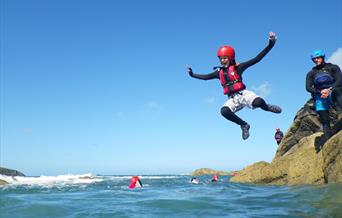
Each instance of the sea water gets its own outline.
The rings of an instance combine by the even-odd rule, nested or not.
[[[51,177],[47,176],[33,177],[16,177],[0,176],[4,180],[11,184],[0,187],[0,218],[15,217],[119,217],[342,217],[342,185],[304,186],[278,186],[229,183],[230,176],[221,176],[218,182],[211,182],[211,177],[207,176],[196,177],[201,181],[198,185],[190,183],[191,175],[143,175],[139,176],[143,184],[142,188],[129,189],[128,187],[131,176],[103,176],[87,174],[83,175],[63,175]]]

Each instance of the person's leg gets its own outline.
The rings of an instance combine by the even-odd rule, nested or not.
[[[231,121],[241,126],[241,125],[245,125],[248,124],[234,113],[231,110],[228,106],[223,106],[221,109],[221,113],[226,119]]]
[[[329,111],[327,110],[319,110],[321,111],[317,111],[317,112],[319,115],[323,130],[325,139],[327,140],[331,137],[332,133],[330,125]]]
[[[223,106],[221,109],[221,113],[226,119],[231,121],[239,125],[241,125],[240,126],[242,130],[242,137],[245,141],[249,136],[249,131],[250,125],[235,114],[235,112],[236,112],[242,109],[244,106],[241,102],[241,95],[236,95],[232,97],[223,105]]]
[[[329,110],[330,106],[329,99],[320,97],[320,94],[316,94],[315,97],[315,108],[320,118],[320,122],[321,122],[325,140],[327,140],[331,137],[332,133],[330,125]]]
[[[280,107],[276,105],[266,104],[265,100],[260,97],[258,97],[253,100],[252,105],[255,108],[260,108],[266,111],[269,111],[275,113],[281,113],[281,111],[282,111]]]
[[[231,121],[239,125],[241,125],[240,126],[242,130],[242,137],[245,141],[249,136],[249,131],[250,125],[239,117],[234,113],[231,110],[228,106],[223,106],[221,109],[221,113],[226,119]]]

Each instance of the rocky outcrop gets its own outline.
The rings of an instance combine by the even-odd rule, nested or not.
[[[219,171],[208,168],[200,168],[202,169],[198,169],[193,172],[192,171],[192,176],[210,175],[217,175],[221,176],[228,175],[231,173],[224,171]]]
[[[342,131],[341,131],[328,141],[324,146],[322,150],[323,165],[323,169],[325,181],[329,183],[331,182],[335,183],[340,182],[342,182]]]
[[[275,158],[281,157],[283,155],[295,145],[302,139],[307,136],[309,136],[315,133],[323,131],[320,123],[318,114],[315,112],[313,100],[309,100],[297,113],[292,124],[279,145]],[[332,108],[330,111],[331,126],[333,126],[333,132],[335,133],[342,129],[342,115],[341,111],[337,111],[336,109]]]
[[[341,129],[342,119],[342,112],[332,109],[330,114],[335,135],[325,142],[322,134],[319,120],[317,114],[313,111],[312,102],[308,101],[297,113],[293,123],[285,135],[279,146],[275,156],[271,163],[263,162],[259,162],[249,166],[240,171],[238,175],[231,178],[231,182],[242,182],[264,184],[276,184],[280,185],[289,184],[313,184],[336,183],[342,183],[342,133]]]
[[[2,186],[8,184],[6,181],[0,179],[0,186]]]
[[[25,176],[24,174],[16,170],[6,168],[0,167],[0,174],[8,176]]]

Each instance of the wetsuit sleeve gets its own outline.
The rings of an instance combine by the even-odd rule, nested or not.
[[[257,63],[272,49],[275,44],[275,40],[269,40],[269,44],[255,57],[254,58],[247,61],[239,64],[238,69],[240,76],[244,70],[253,65]]]
[[[335,87],[341,86],[342,82],[342,74],[340,69],[337,65],[333,65],[332,68],[332,75],[335,81],[333,85],[332,84],[332,88],[337,88]]]
[[[197,74],[193,73],[190,75],[191,77],[203,80],[210,80],[212,79],[219,78],[219,74],[218,71],[214,71],[214,72],[207,74]]]
[[[314,88],[314,84],[313,82],[314,80],[313,75],[313,71],[311,71],[307,74],[306,81],[306,90],[312,94],[315,95],[313,94],[318,94],[321,92],[318,89]]]

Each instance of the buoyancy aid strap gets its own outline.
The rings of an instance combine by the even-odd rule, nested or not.
[[[235,84],[235,83],[242,82],[242,80],[241,79],[237,79],[233,81],[231,81],[226,83],[225,86],[231,86]]]
[[[226,84],[225,82],[224,86],[227,87],[230,92],[234,91],[234,89],[232,85],[236,82],[232,81],[231,80],[228,74],[229,73],[227,69],[228,68],[223,68],[222,71],[223,69],[223,74]]]
[[[227,84],[230,80],[228,73],[228,70],[226,68],[222,68],[223,74],[224,79],[226,83]]]

